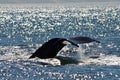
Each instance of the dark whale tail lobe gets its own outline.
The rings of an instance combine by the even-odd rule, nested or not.
[[[39,48],[35,51],[36,52],[32,54],[29,58],[29,59],[32,58],[38,57],[42,59],[53,58],[54,58],[63,47],[67,45],[68,44],[64,41],[66,41],[70,43],[75,46],[79,47],[80,46],[75,43],[71,41],[66,39],[67,38],[54,38],[52,39],[51,39],[47,42],[46,42]]]
[[[78,37],[74,37],[69,39],[76,43],[80,44],[87,43],[95,42],[100,43],[100,41],[87,37],[82,36]]]

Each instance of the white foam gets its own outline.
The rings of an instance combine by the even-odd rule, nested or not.
[[[80,59],[84,60],[86,58],[84,54],[85,53],[85,49],[83,49],[79,44],[78,50],[77,48],[77,53],[79,54],[77,54],[79,59]]]
[[[39,62],[37,61],[41,62],[46,63],[53,65],[59,65],[61,64],[59,60],[54,58],[50,59],[42,59],[36,58],[32,59],[28,59],[31,54],[25,50],[20,48],[21,47],[16,46],[10,47],[12,46],[9,46],[5,47],[1,47],[1,49],[6,53],[1,55],[0,56],[0,60],[10,61],[15,60],[25,60],[30,61],[28,60],[35,62]],[[84,55],[86,50],[87,49],[84,49],[80,46],[77,51],[78,51],[78,55],[79,61],[80,59],[79,65],[89,65],[93,64],[98,65],[120,65],[120,57],[119,57],[115,55],[102,55],[105,53],[100,53],[102,54],[97,57],[99,58],[88,58],[91,56],[86,56]],[[68,48],[66,49],[66,48],[64,49],[65,51],[68,50]],[[80,62],[82,61],[83,63]]]
[[[120,57],[118,57],[115,55],[103,55],[105,56],[100,56],[100,57],[95,59],[91,58],[88,58],[83,61],[85,63],[79,63],[79,65],[87,65],[91,64],[102,65],[120,65]]]
[[[35,57],[37,58],[30,59],[31,61],[38,62],[36,61],[42,62],[47,64],[56,65],[61,65],[61,63],[58,59],[54,58],[46,59],[42,59]]]

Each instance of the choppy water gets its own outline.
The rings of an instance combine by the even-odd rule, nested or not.
[[[0,10],[0,79],[3,80],[40,80],[53,79],[74,80],[72,79],[79,80],[120,80],[120,6],[112,6],[108,7],[104,6],[90,7],[63,7],[65,6],[57,7],[46,7],[31,5],[27,6],[23,5],[22,7],[20,6],[14,5],[1,5]],[[75,63],[70,64],[60,65],[60,61],[56,59],[40,60],[42,59],[33,59],[31,60],[27,58],[32,54],[30,53],[32,53],[45,42],[52,38],[57,37],[74,37],[77,36],[85,36],[97,39],[98,40],[102,42],[99,44],[94,43],[81,45],[81,47],[77,49],[74,49],[75,47],[74,48],[69,50],[66,46],[58,55],[66,58],[76,59],[82,58],[79,63],[80,64],[73,64]],[[94,59],[88,57],[96,55],[100,57]],[[69,59],[68,59],[67,63],[70,63]]]

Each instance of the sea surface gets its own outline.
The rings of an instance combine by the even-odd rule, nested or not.
[[[109,3],[97,3],[91,2],[93,3],[86,3],[66,4],[51,4],[18,4],[20,5],[14,4],[0,4],[0,80],[53,80],[51,79],[58,80],[113,80],[120,80],[120,2],[113,3],[107,2]],[[70,44],[62,49],[57,56],[63,57],[62,61],[56,58],[48,59],[41,59],[37,58],[33,59],[28,59],[30,55],[36,51],[43,43],[53,38],[57,37],[68,38],[75,37],[78,36],[84,36],[92,38],[100,41],[102,43],[95,43],[95,42],[87,44],[80,44],[79,49],[71,45]],[[80,61],[76,65],[76,61]],[[62,62],[65,60],[64,65]]]

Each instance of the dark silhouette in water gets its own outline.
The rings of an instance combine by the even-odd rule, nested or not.
[[[70,40],[76,43],[81,44],[86,43],[95,42],[99,43],[101,42],[94,39],[90,39],[92,38],[86,37],[81,36],[79,37],[70,38]]]
[[[37,57],[42,59],[53,58],[57,55],[57,54],[63,47],[67,45],[65,42],[65,41],[71,43],[71,44],[76,46],[79,47],[78,44],[87,43],[94,42],[94,41],[98,43],[101,43],[99,41],[92,39],[88,37],[76,37],[68,39],[64,38],[54,38],[43,44],[40,48],[36,50],[36,52],[32,54],[33,55],[28,58],[33,58]]]

